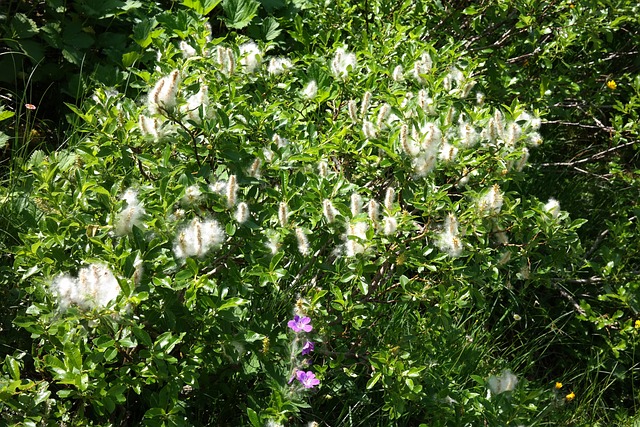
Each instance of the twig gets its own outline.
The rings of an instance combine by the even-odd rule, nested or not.
[[[364,301],[370,301],[372,298],[372,296],[377,290],[384,279],[388,278],[395,268],[395,264],[391,263],[388,258],[380,267],[376,275],[372,280],[368,295],[365,297]]]
[[[140,173],[141,173],[146,180],[151,181],[152,181],[151,177],[147,174],[140,159],[136,157],[136,158]]]
[[[166,116],[174,123],[181,127],[184,131],[190,138],[192,142],[195,156],[198,168],[202,167],[201,161],[199,156],[198,151],[196,135],[190,131],[186,125],[180,120],[175,116],[166,110],[162,109]]]
[[[607,229],[605,230],[599,234],[594,243],[590,249],[586,254],[585,256],[585,260],[588,260],[591,256],[597,249],[600,245],[606,236],[607,236],[611,230]]]
[[[544,164],[539,164],[539,166],[547,167],[554,166],[567,166],[572,168],[581,173],[595,177],[601,179],[605,181],[610,182],[611,180],[610,178],[604,175],[600,175],[587,171],[576,166],[571,164],[563,163],[542,163]]]
[[[603,175],[598,175],[594,173],[587,171],[576,166],[572,166],[573,168],[579,172],[601,179],[606,180],[604,181],[610,182],[611,180],[607,177]]]
[[[573,284],[596,284],[601,283],[605,280],[602,278],[597,276],[593,276],[589,278],[579,279],[563,279],[562,281],[566,283]]]
[[[605,238],[610,232],[610,229],[606,229],[600,233],[594,242],[592,246],[588,252],[585,255],[584,259],[585,261],[589,259],[597,249]],[[635,215],[627,219],[630,222],[635,221],[637,218]]]
[[[569,301],[573,307],[575,311],[584,316],[586,316],[586,312],[585,311],[575,300],[571,294],[570,294],[566,291],[557,283],[553,283],[554,287],[559,291],[560,295]]]
[[[608,61],[616,58],[620,56],[629,55],[637,55],[639,51],[635,50],[636,51],[624,52],[615,52],[611,54],[607,57],[605,58],[601,58],[600,61]],[[584,65],[588,66],[596,64],[596,61],[592,61]]]
[[[291,283],[290,288],[294,289],[296,284],[307,270],[320,259],[320,255],[325,251],[331,241],[327,239],[327,242],[317,251],[315,253],[311,258],[299,271]]]
[[[539,166],[564,166],[575,167],[576,165],[596,160],[605,155],[618,150],[638,143],[640,141],[631,141],[624,144],[619,145],[608,149],[592,155],[586,158],[574,161],[568,162],[543,163]]]
[[[611,127],[604,126],[600,122],[600,126],[592,125],[588,125],[580,123],[576,123],[559,120],[552,121],[544,121],[544,124],[557,124],[567,126],[581,127],[581,128],[602,130],[608,132],[614,132],[615,130]],[[564,105],[567,106],[579,106],[576,104]]]

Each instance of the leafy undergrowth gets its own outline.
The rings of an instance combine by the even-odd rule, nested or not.
[[[514,18],[512,9],[489,5],[459,9],[407,2],[394,6],[296,3],[278,5],[240,0],[186,2],[133,34],[138,48],[123,54],[119,70],[128,79],[108,85],[97,83],[81,105],[68,105],[76,121],[65,148],[28,150],[13,160],[0,216],[8,224],[3,259],[2,295],[8,308],[0,322],[5,339],[0,390],[2,414],[10,425],[253,425],[387,426],[392,425],[632,425],[638,398],[636,389],[638,333],[637,284],[629,279],[636,257],[631,249],[624,258],[619,247],[634,244],[635,219],[608,222],[609,241],[590,239],[597,232],[579,233],[584,222],[576,205],[599,194],[587,181],[575,180],[577,192],[569,194],[550,184],[567,182],[563,175],[544,174],[559,151],[558,128],[540,118],[556,108],[547,96],[525,96],[514,79],[497,78],[496,69],[510,63],[507,58],[486,60],[498,46],[475,49],[481,38],[424,37],[426,27],[451,25],[454,33],[477,30]],[[625,119],[611,118],[619,145],[636,136],[629,122],[637,94],[618,106]],[[232,31],[223,36],[201,17],[208,14]],[[554,20],[569,19],[571,12],[557,7]],[[520,16],[514,29],[535,23]],[[434,22],[417,23],[428,9]],[[596,166],[589,173],[612,178]]]

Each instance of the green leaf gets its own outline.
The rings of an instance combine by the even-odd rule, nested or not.
[[[128,68],[133,66],[142,56],[142,55],[137,52],[129,52],[122,55],[122,64],[124,68]]]
[[[197,262],[192,258],[187,258],[185,261],[185,262],[191,273],[192,274],[195,276],[199,273],[199,268]]]
[[[117,15],[120,11],[119,9],[125,4],[118,0],[84,0],[77,5],[86,15],[99,19],[109,18]]]
[[[67,389],[63,390],[59,390],[56,394],[62,399],[65,399],[69,397],[69,396],[73,394],[73,390]]]
[[[235,224],[231,223],[227,223],[225,227],[225,232],[226,230],[227,235],[231,237],[235,235],[236,229],[236,228]]]
[[[158,25],[158,21],[155,18],[143,20],[134,27],[132,37],[135,42],[142,47],[145,48],[151,44],[152,40],[152,30]]]
[[[260,0],[260,2],[263,8],[270,14],[279,9],[285,8],[287,5],[287,1],[285,0]]]
[[[139,1],[135,0],[127,0],[123,6],[121,6],[122,11],[126,11],[139,8],[143,6],[143,3]]]
[[[108,394],[108,395],[113,397],[115,401],[120,402],[118,403],[123,403],[127,400],[125,394],[127,389],[124,385],[120,384],[116,384],[109,389]]]
[[[369,286],[364,280],[360,280],[358,284],[359,289],[362,294],[364,295],[368,295]]]
[[[170,353],[173,349],[182,339],[185,335],[184,332],[178,335],[179,336],[174,336],[170,330],[158,336],[155,343],[154,347],[158,350],[158,349],[162,350],[166,353]]]
[[[421,372],[425,369],[427,368],[423,366],[419,367],[414,367],[410,369],[404,373],[403,374],[411,378],[419,377]]]
[[[32,61],[32,62],[36,63],[44,59],[46,46],[39,42],[35,40],[22,40],[18,42],[20,43],[15,43],[19,49],[23,51]]]
[[[276,39],[281,33],[280,25],[276,19],[272,17],[266,17],[260,25],[251,25],[248,30],[250,36],[255,39],[259,39],[269,41]]]
[[[475,15],[479,13],[478,9],[475,6],[471,5],[463,10],[462,13],[466,15]]]
[[[224,21],[228,28],[241,29],[247,27],[256,14],[259,4],[256,0],[224,0],[223,3],[224,16]]]
[[[0,150],[4,149],[8,142],[10,138],[9,136],[1,132],[0,133]]]
[[[87,31],[80,23],[75,23],[65,26],[62,35],[62,42],[69,48],[84,50],[90,47],[94,44],[95,40],[92,34]]]
[[[369,390],[375,386],[375,385],[380,379],[382,375],[382,372],[376,372],[373,377],[367,382],[366,389]]]
[[[34,274],[39,271],[40,267],[36,265],[36,266],[31,267],[28,271],[24,273],[21,279],[21,281],[23,281]]]
[[[262,26],[262,30],[264,35],[264,39],[268,41],[273,40],[279,36],[281,32],[280,25],[276,19],[272,17],[268,17],[263,20]]]
[[[194,10],[199,14],[204,16],[208,14],[219,4],[221,0],[183,0],[182,3],[185,6],[190,8]]]
[[[115,340],[105,335],[103,335],[96,339],[94,342],[98,349],[104,349],[113,347],[115,344]]]
[[[252,408],[247,408],[247,414],[251,423],[252,427],[262,427],[259,417],[255,410],[251,409]]]
[[[66,343],[65,342],[64,351],[66,358],[66,365],[76,370],[81,371],[83,363],[82,358],[82,354],[79,347],[77,342],[73,341],[70,341]]]
[[[45,363],[50,370],[54,373],[54,377],[60,379],[66,376],[67,370],[63,362],[58,358],[52,355],[45,355],[44,358]]]
[[[104,357],[106,361],[110,361],[114,359],[117,355],[117,349],[113,347],[112,348],[108,348],[104,353]]]
[[[7,356],[6,360],[5,358],[5,363],[9,372],[10,373],[12,378],[17,381],[20,380],[20,368],[19,364],[13,357]]]
[[[119,344],[124,347],[128,348],[132,348],[137,346],[137,343],[129,337],[124,337],[119,340]]]
[[[152,347],[153,343],[148,333],[143,329],[139,327],[134,325],[132,328],[133,333],[140,342],[144,345],[148,347]]]
[[[32,37],[37,34],[39,30],[35,22],[22,13],[18,13],[11,19],[11,25],[13,32],[13,38],[23,39]]]
[[[248,301],[242,298],[236,297],[227,300],[220,306],[218,307],[218,311],[226,310],[227,309],[237,307],[246,304]]]
[[[0,121],[2,121],[10,118],[14,116],[15,114],[15,112],[5,110],[3,106],[0,106]]]

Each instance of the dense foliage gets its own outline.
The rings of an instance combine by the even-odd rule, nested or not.
[[[636,153],[640,97],[638,4],[626,1],[549,2],[530,0],[488,2],[345,2],[224,0],[185,0],[181,3],[81,2],[48,1],[9,7],[0,24],[8,45],[1,59],[15,74],[7,78],[0,118],[3,152],[0,220],[3,225],[0,294],[4,300],[1,327],[0,410],[9,425],[269,425],[633,425],[640,398],[637,386],[640,318],[638,270]],[[63,138],[41,138],[42,113],[40,83],[64,81],[67,124],[58,125]],[[54,64],[64,64],[65,75],[45,74]]]

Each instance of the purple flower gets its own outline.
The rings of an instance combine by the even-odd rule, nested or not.
[[[296,372],[296,376],[299,382],[306,388],[312,388],[321,382],[316,378],[314,373],[310,371],[306,372],[300,370]]]
[[[300,354],[305,355],[309,354],[314,350],[315,346],[314,343],[315,342],[307,341],[304,345],[302,349],[302,353]]]
[[[288,327],[292,329],[293,331],[297,333],[301,331],[308,332],[312,331],[312,326],[310,325],[311,319],[308,317],[302,317],[295,315],[293,320],[288,321]]]

